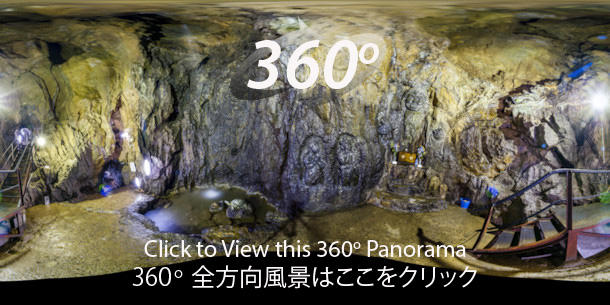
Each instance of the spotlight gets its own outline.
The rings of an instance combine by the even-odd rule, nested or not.
[[[139,178],[137,177],[135,177],[134,182],[135,186],[138,188],[142,187],[141,186],[141,182]]]
[[[36,140],[36,144],[40,147],[45,146],[46,144],[46,140],[42,137],[38,137]]]
[[[146,176],[150,176],[151,174],[151,165],[149,160],[147,159],[145,159],[143,165],[143,171]]]
[[[130,136],[129,135],[128,130],[123,130],[125,131],[122,131],[119,135],[122,139],[127,140],[129,140]]]
[[[606,94],[599,92],[596,93],[595,92],[591,98],[591,103],[593,106],[595,108],[599,110],[603,109],[606,107],[608,100],[608,96],[606,96]]]

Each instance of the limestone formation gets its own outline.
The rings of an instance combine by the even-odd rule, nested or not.
[[[254,211],[253,207],[249,203],[242,199],[235,199],[230,201],[226,212],[227,217],[231,219],[242,219],[249,218],[253,216]]]
[[[226,204],[224,200],[220,200],[222,201],[216,201],[211,203],[209,207],[209,212],[213,214],[218,213],[223,211],[226,206]]]
[[[53,201],[76,200],[96,190],[102,180],[128,186],[137,175],[145,192],[162,195],[200,185],[229,184],[260,192],[282,211],[332,211],[360,205],[388,186],[397,192],[412,192],[443,199],[438,208],[463,196],[473,199],[473,207],[485,206],[484,191],[487,186],[497,187],[502,198],[558,167],[601,168],[600,118],[586,102],[592,91],[608,80],[608,42],[594,37],[610,31],[608,7],[598,6],[595,12],[562,8],[528,10],[526,18],[523,10],[462,10],[458,13],[441,10],[411,15],[391,14],[381,9],[366,9],[340,18],[312,6],[299,16],[289,9],[257,7],[247,11],[228,5],[220,7],[172,8],[163,13],[101,10],[84,14],[77,9],[59,12],[35,11],[26,18],[23,10],[3,11],[0,16],[0,86],[3,90],[0,147],[7,147],[12,131],[21,125],[31,125],[37,136],[45,136],[48,145],[38,148],[34,159],[36,165],[27,199],[29,205],[42,203],[45,195]],[[345,90],[332,90],[319,78],[309,91],[288,87],[286,67],[291,54],[299,44],[314,36],[325,43],[307,53],[322,66],[331,46],[340,37],[351,37],[358,33],[376,33],[385,43],[372,71],[360,63],[357,69],[370,74],[359,83]],[[280,80],[266,93],[237,88],[242,78],[260,81],[268,75],[262,70],[240,68],[255,51],[256,40],[279,40],[285,48],[277,63]],[[389,181],[390,142],[401,143],[412,153],[421,145],[427,148],[424,172],[412,176],[410,181]],[[517,214],[528,214],[566,191],[559,180],[552,180],[510,204]],[[347,52],[340,52],[335,60],[333,78],[343,77],[348,66]],[[595,177],[581,177],[576,186],[578,194],[589,195],[596,191],[589,182]],[[582,62],[593,62],[591,68],[575,79],[566,75]],[[308,69],[299,68],[295,73],[300,82],[307,77]]]

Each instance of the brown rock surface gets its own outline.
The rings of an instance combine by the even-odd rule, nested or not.
[[[192,8],[174,7],[162,14],[146,8],[137,14],[114,6],[92,11],[38,7],[2,12],[3,31],[0,35],[0,87],[10,88],[3,100],[8,110],[0,125],[4,147],[18,123],[30,124],[47,138],[47,145],[36,152],[37,169],[27,198],[30,204],[40,204],[46,194],[54,201],[81,200],[98,188],[106,164],[118,161],[126,185],[137,175],[144,179],[143,162],[150,159],[151,173],[142,187],[149,193],[164,194],[203,184],[228,183],[261,192],[275,205],[286,211],[296,207],[312,212],[338,210],[362,204],[382,183],[390,160],[389,141],[404,143],[412,152],[420,145],[427,146],[426,166],[435,171],[434,193],[441,184],[447,201],[455,203],[460,196],[472,197],[474,207],[484,204],[480,199],[487,185],[500,189],[503,197],[546,170],[560,167],[599,168],[600,140],[597,120],[586,102],[598,85],[608,81],[608,44],[595,36],[608,32],[607,7],[596,7],[595,15],[585,6],[578,8],[423,10],[400,14],[390,9],[354,7],[354,11],[339,18],[320,8],[306,6],[298,16],[292,9],[268,5],[248,12],[228,5]],[[288,52],[315,35],[322,45],[308,53],[320,66],[333,43],[339,38],[354,37],[363,33],[374,33],[382,47],[374,68],[358,65],[363,76],[350,90],[334,91],[325,86],[321,76],[311,90],[301,91],[289,88],[279,94],[255,100],[237,96],[232,81],[241,63],[255,51],[254,41],[277,38]],[[522,213],[533,211],[545,200],[562,192],[561,186],[543,189],[525,197]],[[347,71],[347,54],[341,51],[335,60],[333,77],[338,80]],[[566,75],[588,61],[594,65],[576,79]],[[280,78],[285,82],[289,52],[279,58]],[[589,194],[595,190],[580,182],[578,193]],[[308,69],[297,69],[297,78],[305,79]],[[127,170],[133,161],[139,173]],[[249,71],[248,78],[259,74]]]

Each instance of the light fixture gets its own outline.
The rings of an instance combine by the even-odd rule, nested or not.
[[[604,109],[607,105],[608,100],[608,96],[605,94],[601,92],[597,92],[592,95],[591,99],[591,103],[593,107],[599,110]]]
[[[36,144],[40,147],[44,146],[45,144],[46,146],[46,139],[42,137],[37,137],[36,140]]]
[[[151,165],[149,160],[147,159],[145,159],[143,163],[143,171],[146,176],[150,176],[151,174]]]
[[[134,183],[137,188],[140,188],[141,186],[141,182],[139,178],[137,177],[134,178]]]
[[[125,130],[121,132],[120,132],[119,136],[123,139],[125,140],[129,140],[130,136],[127,128],[126,130]]]

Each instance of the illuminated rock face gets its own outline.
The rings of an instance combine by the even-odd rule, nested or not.
[[[42,14],[4,13],[0,35],[0,85],[3,91],[1,128],[4,146],[19,123],[29,122],[47,137],[47,145],[37,151],[36,161],[38,165],[28,199],[36,205],[48,194],[52,201],[77,200],[85,193],[95,191],[109,162],[122,162],[123,182],[128,185],[135,176],[130,170],[132,161],[143,179],[144,190],[159,194],[205,184],[230,183],[263,193],[271,202],[287,211],[295,207],[310,211],[336,210],[361,204],[390,183],[391,141],[412,152],[424,144],[427,152],[423,168],[413,182],[421,192],[455,202],[460,195],[472,198],[474,207],[482,206],[486,186],[495,186],[504,197],[556,167],[598,168],[600,139],[598,124],[584,101],[596,82],[607,81],[609,59],[606,42],[593,37],[610,29],[602,14],[592,18],[586,10],[555,11],[552,16],[544,12],[502,11],[440,11],[413,18],[366,8],[338,18],[314,8],[307,8],[300,17],[310,30],[332,40],[307,54],[323,65],[324,57],[336,39],[362,33],[374,33],[385,39],[388,51],[377,62],[379,69],[360,85],[342,94],[325,87],[321,76],[310,91],[292,89],[258,100],[236,98],[230,84],[240,64],[255,51],[256,41],[288,37],[302,26],[292,14],[261,8],[251,11],[209,7],[186,11],[175,8],[165,13],[74,12],[72,16],[48,17]],[[507,211],[517,216],[534,210],[564,192],[560,179],[534,190]],[[595,62],[581,77],[573,79],[565,75],[584,61]],[[339,55],[334,64],[337,80],[348,67],[347,56]],[[285,79],[289,53],[279,58],[280,79]],[[588,195],[593,191],[583,177],[576,193]],[[150,160],[151,172],[147,178],[142,173],[143,160]],[[247,75],[262,80],[267,74],[263,71]],[[296,77],[308,76],[299,69]],[[298,44],[286,47],[293,52]],[[576,26],[584,18],[588,24]]]

